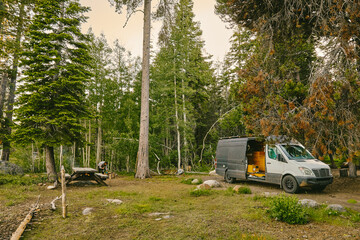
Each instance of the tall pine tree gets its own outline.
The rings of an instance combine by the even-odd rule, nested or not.
[[[213,77],[213,72],[207,59],[203,53],[204,42],[201,38],[202,32],[198,23],[194,21],[193,5],[193,1],[189,0],[180,0],[175,7],[175,19],[174,23],[168,22],[164,27],[170,26],[169,37],[162,36],[160,44],[162,47],[154,62],[154,69],[153,73],[154,85],[159,85],[154,89],[154,94],[160,90],[161,95],[155,95],[153,111],[164,121],[173,125],[173,129],[161,129],[162,135],[166,139],[162,141],[168,146],[169,134],[173,135],[173,141],[177,146],[177,167],[185,166],[191,163],[196,154],[197,148],[202,139],[205,134],[204,125],[208,116],[209,110],[208,106],[209,96],[208,87]],[[159,125],[160,128],[168,127]],[[167,111],[169,113],[162,114]]]
[[[88,114],[87,105],[85,101],[85,83],[90,76],[86,67],[90,60],[86,43],[88,39],[80,32],[80,24],[86,20],[83,15],[88,9],[81,6],[77,1],[65,0],[52,1],[48,0],[38,1],[34,12],[35,16],[28,35],[29,41],[26,45],[26,49],[23,53],[21,62],[24,68],[24,74],[23,83],[19,88],[20,95],[17,104],[16,115],[18,124],[14,136],[17,141],[24,144],[34,141],[40,142],[44,146],[46,153],[46,167],[49,180],[56,181],[57,177],[54,159],[54,146],[61,144],[70,144],[80,139],[81,126],[79,120]]]

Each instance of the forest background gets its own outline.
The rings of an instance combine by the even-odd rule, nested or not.
[[[200,24],[194,20],[193,0],[167,1],[161,0],[152,14],[152,21],[162,21],[162,27],[158,37],[158,50],[151,52],[150,80],[149,164],[151,169],[188,168],[199,171],[213,166],[217,141],[221,137],[245,135],[287,135],[298,139],[320,159],[328,162],[334,167],[348,161],[351,176],[356,176],[355,166],[359,163],[360,151],[360,61],[360,5],[359,1],[295,0],[285,1],[265,0],[217,0],[216,12],[223,21],[228,22],[233,30],[230,49],[222,62],[213,62],[210,56],[205,53]],[[141,81],[141,59],[134,56],[117,41],[111,46],[104,35],[95,36],[91,29],[85,34],[80,32],[81,23],[87,20],[84,15],[89,9],[81,6],[78,1],[0,0],[0,27],[1,69],[0,102],[2,161],[10,161],[23,167],[26,171],[39,172],[47,171],[50,179],[63,163],[69,172],[72,166],[94,167],[102,160],[109,162],[111,171],[135,172],[139,142]],[[143,1],[129,0],[124,2],[129,16],[140,7]],[[117,1],[104,1],[115,6]]]

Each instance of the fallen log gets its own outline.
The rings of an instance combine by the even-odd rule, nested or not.
[[[31,221],[32,218],[34,213],[39,209],[39,204],[40,194],[36,203],[33,207],[32,207],[27,215],[23,221],[22,221],[17,229],[12,235],[10,240],[19,240],[23,233],[26,228],[27,224]]]

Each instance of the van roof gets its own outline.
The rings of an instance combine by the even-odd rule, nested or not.
[[[265,141],[269,143],[293,143],[298,144],[300,143],[296,140],[290,137],[283,135],[275,136],[277,135],[271,135],[265,138],[264,136],[237,136],[223,137],[219,139],[222,140],[241,139],[254,140],[261,141]]]

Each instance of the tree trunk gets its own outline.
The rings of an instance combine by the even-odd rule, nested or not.
[[[3,115],[3,111],[5,103],[6,92],[8,81],[8,76],[6,71],[3,71],[2,73],[0,89],[0,118],[1,120],[4,116]]]
[[[102,143],[102,135],[101,120],[99,120],[98,132],[97,141],[96,158],[96,165],[97,167],[100,161],[101,161]]]
[[[149,73],[150,51],[150,38],[151,16],[151,0],[144,0],[144,18],[143,41],[143,51],[142,74],[142,80],[141,103],[140,130],[139,138],[138,161],[137,169],[135,177],[142,179],[150,177],[149,164],[149,145],[148,141],[149,131]]]
[[[89,130],[88,143],[90,143],[86,145],[86,147],[87,151],[86,149],[87,155],[86,153],[87,159],[86,158],[87,163],[87,167],[91,166],[90,165],[91,151],[90,152],[91,148],[90,144],[91,142],[91,122],[89,119]]]
[[[350,161],[349,164],[349,177],[355,178],[356,176],[357,178],[357,171],[356,164],[352,161]]]
[[[21,44],[21,38],[23,34],[23,30],[25,10],[25,3],[21,2],[20,6],[20,10],[17,25],[15,43],[15,48],[12,67],[11,73],[10,75],[9,92],[7,104],[7,111],[6,116],[7,120],[5,125],[6,131],[6,135],[9,136],[11,135],[11,129],[13,114],[13,106],[15,98],[16,83],[18,72],[19,55]],[[10,151],[10,140],[6,137],[3,141],[3,152],[1,160],[5,161],[9,161]]]
[[[131,156],[127,155],[126,162],[126,170],[128,174],[130,171],[130,157]]]
[[[329,156],[331,163],[331,168],[333,169],[337,168],[336,167],[333,156],[332,154],[329,154]]]
[[[53,181],[57,181],[57,175],[55,163],[54,152],[54,148],[51,146],[45,145],[46,159],[46,167],[47,175],[49,180],[55,182]]]
[[[59,164],[60,168],[63,164],[63,145],[60,145],[59,153],[60,152],[59,158],[60,162],[59,160],[60,163]]]
[[[76,142],[74,142],[73,145],[73,160],[71,166],[73,168],[74,168],[76,159]]]
[[[184,91],[185,91],[184,82],[183,78],[182,81],[182,88],[183,94],[182,92],[183,109],[184,128],[183,130],[184,148],[184,157],[183,164],[184,170],[187,169],[188,162],[187,155],[187,146],[186,129],[187,122],[186,107],[186,103]]]
[[[174,74],[174,92],[175,110],[175,117],[176,127],[177,139],[177,143],[178,161],[178,169],[182,168],[181,167],[181,139],[179,125],[178,109],[177,98],[177,91],[176,87],[177,87],[176,77]]]

